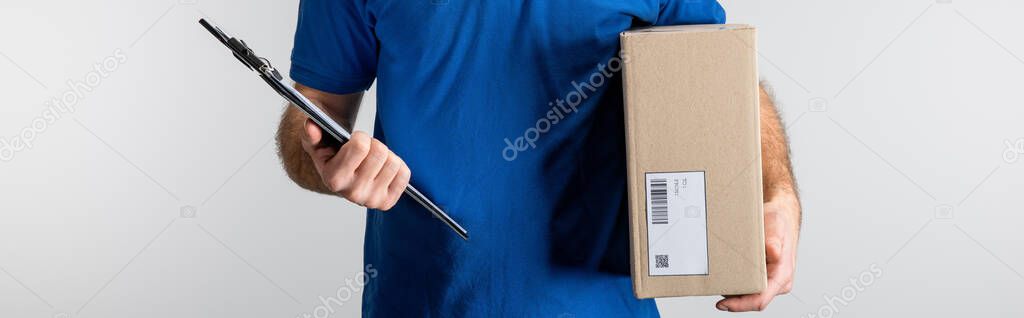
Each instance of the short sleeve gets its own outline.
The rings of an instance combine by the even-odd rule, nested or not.
[[[725,11],[718,1],[714,0],[660,0],[660,9],[658,17],[654,25],[675,25],[698,24],[718,24],[725,23],[726,17]]]
[[[345,94],[365,91],[373,82],[377,67],[378,42],[374,34],[374,28],[365,6],[365,0],[300,0],[298,19],[291,58],[290,76],[294,81],[315,89],[336,94]]]

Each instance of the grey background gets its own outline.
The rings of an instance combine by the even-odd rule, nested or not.
[[[364,216],[360,209],[340,199],[305,192],[292,185],[280,168],[271,141],[283,103],[240,67],[195,22],[207,13],[286,70],[297,6],[296,1],[116,1],[4,1],[0,6],[0,79],[5,105],[0,108],[0,137],[9,140],[34,123],[46,107],[45,102],[68,91],[67,80],[81,81],[98,64],[118,50],[127,59],[61,117],[34,134],[31,148],[20,151],[0,165],[0,317],[292,317],[317,310],[320,296],[331,297],[360,271]],[[1006,143],[1024,138],[1020,93],[1024,68],[1023,4],[1018,1],[821,1],[799,0],[723,1],[732,22],[756,24],[760,29],[761,73],[774,85],[792,140],[795,167],[806,211],[794,294],[778,298],[763,316],[806,317],[811,313],[847,317],[894,316],[1019,316],[1024,255],[1020,252],[1024,179],[1024,162],[1003,159]],[[664,316],[725,316],[713,310],[714,297],[658,300]],[[337,308],[336,317],[358,315],[358,295]],[[358,127],[368,130],[374,102],[371,91]],[[866,273],[869,284],[850,282]]]

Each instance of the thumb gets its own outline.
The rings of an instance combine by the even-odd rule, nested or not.
[[[765,239],[766,255],[767,261],[772,262],[779,261],[782,257],[786,233],[787,223],[784,217],[780,214],[776,212],[764,214],[765,220]]]
[[[336,154],[337,150],[332,147],[324,146],[322,138],[323,136],[321,128],[318,126],[311,120],[307,118],[304,124],[302,138],[302,145],[304,149],[309,155],[314,166],[318,172],[322,172],[325,162],[329,160]]]
[[[305,133],[303,136],[303,141],[307,144],[313,148],[319,145],[322,138],[322,131],[311,119],[307,118],[304,123],[304,129]]]
[[[782,241],[778,238],[770,238],[766,240],[766,251],[767,261],[772,262],[782,259],[782,248],[783,250]]]

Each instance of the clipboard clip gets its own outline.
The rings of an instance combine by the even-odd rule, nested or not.
[[[249,48],[245,41],[229,36],[221,30],[204,19],[200,19],[199,23],[216,38],[230,49],[237,60],[251,70],[265,74],[279,80],[283,79],[282,75],[275,69],[267,59],[256,55],[253,50]]]

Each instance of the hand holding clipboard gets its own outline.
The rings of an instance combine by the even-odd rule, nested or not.
[[[228,35],[204,19],[200,19],[199,23],[206,29],[218,40],[230,49],[233,55],[243,64],[251,70],[257,72],[259,76],[280,95],[302,111],[325,132],[343,144],[351,138],[350,134],[304,96],[289,85],[284,82],[282,76],[270,63],[267,59],[257,56],[243,41]],[[468,240],[468,232],[435,204],[410,184],[403,193],[413,199],[443,222],[465,240]]]

